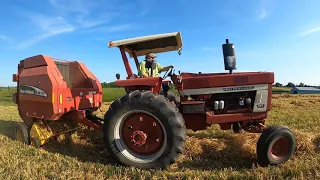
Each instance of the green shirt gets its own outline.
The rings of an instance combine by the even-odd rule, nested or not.
[[[151,74],[151,68],[149,69],[145,68],[145,66],[146,60],[145,60],[141,61],[141,62],[139,66],[139,76],[142,76],[143,73],[145,73],[149,75],[150,78]],[[162,71],[163,68],[157,61],[155,69],[153,69],[153,77],[154,77],[158,76],[161,71]]]

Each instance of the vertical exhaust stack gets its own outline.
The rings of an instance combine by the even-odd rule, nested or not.
[[[225,70],[229,70],[229,73],[232,74],[232,72],[235,68],[236,70],[236,59],[235,55],[234,44],[230,44],[229,41],[229,39],[226,39],[226,44],[224,44],[222,45],[224,60]]]

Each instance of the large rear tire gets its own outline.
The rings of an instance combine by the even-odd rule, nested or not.
[[[186,129],[183,117],[175,105],[171,103],[163,96],[148,91],[144,92],[138,91],[134,91],[113,102],[105,115],[105,121],[103,127],[104,140],[107,146],[109,153],[121,164],[127,166],[132,166],[144,169],[165,169],[169,167],[169,165],[175,162],[184,149],[184,143],[186,135]]]
[[[175,105],[179,107],[180,105],[180,97],[176,96],[173,92],[168,92],[167,95],[167,97],[170,102],[174,102],[175,104]]]

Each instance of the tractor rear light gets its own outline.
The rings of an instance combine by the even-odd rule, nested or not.
[[[247,105],[251,105],[251,98],[246,98],[246,103]]]
[[[224,109],[224,101],[222,99],[219,103],[219,109]]]
[[[214,104],[214,110],[218,110],[219,108],[219,101],[215,101]]]
[[[223,109],[224,109],[224,104],[225,104],[223,100],[219,100],[221,101],[215,101],[214,104],[214,110]]]

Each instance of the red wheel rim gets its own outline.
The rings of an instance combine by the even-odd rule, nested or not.
[[[127,116],[123,122],[121,131],[124,144],[128,147],[129,150],[140,155],[150,155],[154,154],[160,150],[163,144],[164,138],[164,133],[161,124],[152,116],[148,114],[141,112],[137,112]]]
[[[288,154],[290,149],[290,144],[289,139],[285,137],[281,137],[272,144],[270,148],[269,153],[273,159],[279,160],[285,156],[286,156],[287,152]]]

